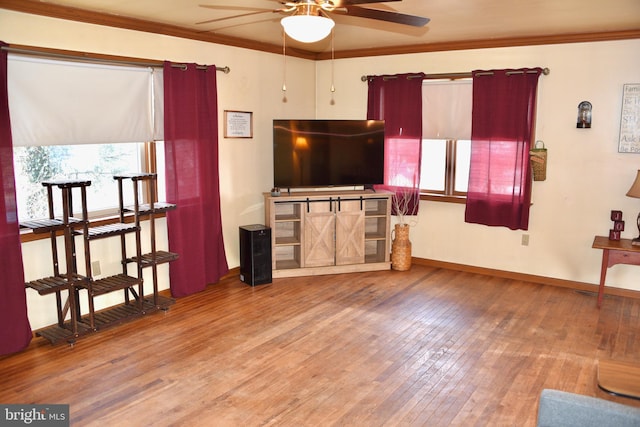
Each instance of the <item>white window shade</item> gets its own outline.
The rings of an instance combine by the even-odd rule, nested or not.
[[[422,87],[423,127],[423,139],[440,139],[471,140],[472,109],[472,80],[438,81],[425,80]]]
[[[154,123],[154,130],[153,141],[164,141],[164,89],[163,68],[155,68],[153,71],[153,95],[154,117],[153,115]]]
[[[151,68],[109,65],[53,60],[10,54],[8,61],[8,82],[9,104],[13,144],[18,146],[65,145],[90,143],[97,144],[125,142],[141,142],[154,140],[154,117],[153,74],[158,71]]]

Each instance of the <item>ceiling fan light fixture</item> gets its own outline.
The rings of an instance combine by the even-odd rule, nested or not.
[[[300,7],[293,15],[282,18],[281,23],[285,32],[288,36],[298,41],[306,43],[311,43],[319,41],[327,37],[331,32],[335,24],[333,20],[327,17],[321,15],[317,7]]]

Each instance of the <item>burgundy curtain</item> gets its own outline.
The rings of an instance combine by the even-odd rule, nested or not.
[[[384,175],[385,185],[378,187],[394,191],[395,195],[392,207],[392,215],[398,214],[396,207],[402,207],[405,215],[417,215],[419,203],[420,168],[422,129],[422,84],[424,73],[369,77],[368,85],[368,97],[367,120],[385,120],[385,168]]]
[[[206,70],[196,68],[196,64],[189,64],[185,67],[175,67],[169,62],[164,63],[164,130],[166,165],[166,181],[167,201],[177,204],[177,209],[167,213],[169,249],[179,254],[179,259],[170,264],[170,286],[173,297],[181,297],[204,290],[207,284],[218,282],[228,271],[223,239],[219,187],[219,177],[216,68],[210,65]]]
[[[9,112],[7,82],[7,50],[0,50],[0,185],[2,189],[0,204],[0,271],[2,271],[2,280],[0,280],[0,354],[10,354],[26,348],[32,339],[32,332],[27,315],[26,294],[16,201],[12,141]],[[0,41],[0,47],[7,45]]]
[[[529,160],[529,152],[534,135],[534,129],[537,83],[542,70],[536,69],[473,71],[473,100],[470,172],[465,215],[465,222],[496,226],[504,226],[514,230],[518,229],[527,230],[528,226],[532,184]]]

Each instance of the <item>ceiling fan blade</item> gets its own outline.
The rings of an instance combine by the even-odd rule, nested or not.
[[[280,10],[265,9],[262,9],[242,14],[222,17],[199,22],[196,23],[196,25],[205,24],[222,21],[226,20],[239,18],[249,16],[261,14],[268,13],[278,12]]]
[[[401,0],[348,0],[335,0],[334,3],[336,7],[343,7],[353,5],[365,4],[380,3],[390,2],[403,1]]]
[[[231,6],[227,5],[223,6],[215,5],[200,4],[199,7],[216,10],[228,10],[251,11],[263,11],[270,10],[272,9],[262,8],[242,6]]]
[[[277,18],[271,17],[267,19],[261,19],[249,22],[238,23],[224,26],[225,27],[219,27],[205,30],[202,32],[210,33],[214,33],[219,32],[219,31],[242,26],[246,25],[257,24],[263,22],[273,21],[275,19],[279,19],[281,18]]]
[[[360,17],[385,21],[406,25],[421,27],[427,24],[430,20],[429,18],[405,14],[393,11],[387,11],[375,9],[371,9],[354,6],[345,6],[346,13],[340,10],[336,10],[332,13],[337,13]]]

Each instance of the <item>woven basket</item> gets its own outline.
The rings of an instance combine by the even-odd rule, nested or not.
[[[409,231],[410,227],[406,224],[396,224],[394,229],[395,237],[392,242],[391,264],[392,270],[405,271],[410,269],[412,261],[411,254],[411,243],[409,239]]]
[[[530,150],[530,159],[533,173],[533,177],[534,181],[542,181],[546,180],[547,158],[547,150],[544,145],[543,141],[536,141],[534,148]]]

